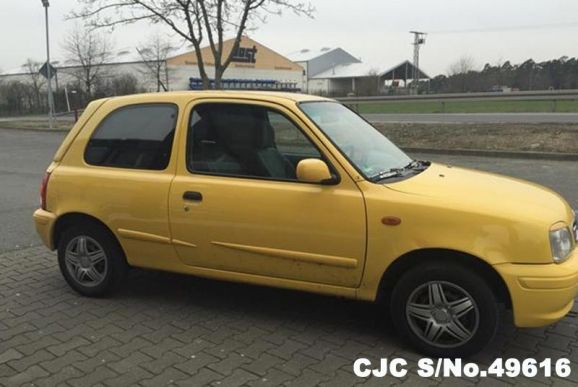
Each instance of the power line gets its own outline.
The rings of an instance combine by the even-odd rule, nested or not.
[[[578,28],[578,22],[572,22],[570,23],[560,23],[552,24],[532,25],[508,26],[499,27],[487,28],[464,29],[460,30],[442,30],[430,32],[430,34],[456,34],[469,33],[492,32],[517,31],[524,30],[537,30],[550,29],[573,28]]]

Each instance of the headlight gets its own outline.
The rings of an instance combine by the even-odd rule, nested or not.
[[[572,241],[573,237],[567,227],[566,227],[550,231],[550,240],[553,259],[555,263],[561,263],[567,259],[572,249],[573,245]]]

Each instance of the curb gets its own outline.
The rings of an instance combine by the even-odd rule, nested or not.
[[[1,127],[0,125],[0,130],[19,131],[37,132],[48,133],[65,133],[70,131],[70,129],[49,129],[29,128],[17,128]]]
[[[447,149],[425,148],[402,147],[403,150],[410,153],[423,153],[438,154],[453,155],[476,156],[502,158],[527,159],[569,161],[578,161],[578,154],[574,153],[539,152],[510,151],[490,150],[466,149]]]

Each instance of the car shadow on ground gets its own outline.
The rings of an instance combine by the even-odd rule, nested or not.
[[[273,327],[287,328],[297,338],[304,333],[320,337],[334,337],[335,342],[351,340],[376,345],[376,349],[366,356],[381,354],[382,358],[394,354],[417,360],[420,356],[395,331],[383,305],[309,293],[207,279],[163,272],[135,269],[131,273],[125,285],[115,297],[118,300],[157,307],[162,306],[170,316],[170,310],[192,308],[233,321],[246,319]],[[481,353],[472,357],[472,361],[489,364],[496,357],[510,354],[515,357],[518,348],[508,346],[515,341],[518,331],[511,323],[511,311],[502,311],[502,324],[493,342]]]
[[[226,347],[225,342],[249,331],[261,332],[265,339],[281,346],[288,341],[308,343],[311,348],[320,346],[334,354],[353,361],[360,356],[375,359],[395,356],[407,359],[412,367],[422,356],[414,351],[405,341],[396,334],[386,313],[377,304],[287,290],[213,280],[177,274],[146,270],[134,269],[118,292],[106,299],[90,299],[79,296],[63,284],[63,280],[55,270],[51,276],[52,288],[57,293],[66,292],[69,302],[88,311],[98,320],[107,320],[114,314],[114,324],[124,328],[141,329],[143,325],[160,330],[172,325],[183,329],[178,339],[190,342],[198,338]],[[481,365],[490,365],[497,357],[522,359],[532,356],[538,359],[547,357],[560,358],[568,354],[560,346],[560,330],[576,332],[576,326],[571,316],[560,323],[546,328],[528,329],[518,329],[513,326],[511,312],[503,311],[501,326],[494,339],[486,349],[466,360],[477,362]],[[97,321],[88,324],[99,325]]]
[[[249,316],[255,320],[266,320],[280,324],[288,322],[296,326],[310,326],[323,327],[327,330],[342,330],[365,335],[370,335],[399,343],[389,320],[376,304],[289,290],[207,279],[185,275],[136,269],[131,272],[127,281],[115,298],[136,302],[153,303],[169,308],[181,308],[192,306],[216,314],[242,318]]]

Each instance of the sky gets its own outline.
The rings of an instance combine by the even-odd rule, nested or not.
[[[280,16],[269,16],[264,24],[256,25],[249,36],[283,55],[306,48],[341,47],[362,60],[384,70],[404,60],[413,58],[412,37],[409,30],[427,31],[426,44],[422,46],[420,61],[422,69],[431,76],[448,72],[450,66],[462,57],[470,57],[479,69],[486,63],[497,64],[507,60],[518,64],[530,58],[539,61],[569,56],[578,56],[578,0],[317,0],[312,0],[316,10],[314,19],[299,17],[287,12]],[[44,12],[40,0],[0,0],[0,72],[19,67],[29,58],[43,62],[46,58]],[[65,16],[78,6],[77,0],[51,0],[49,9],[52,58],[63,58],[62,42],[79,21],[66,20]],[[177,45],[182,45],[181,41],[167,30],[142,23],[119,28],[109,34],[117,51],[141,45],[155,30],[165,35]]]

